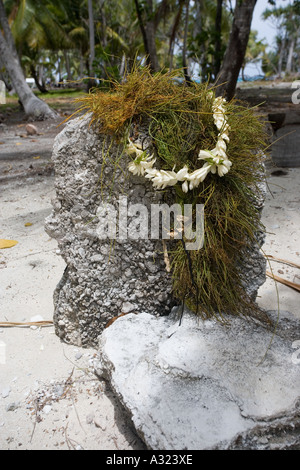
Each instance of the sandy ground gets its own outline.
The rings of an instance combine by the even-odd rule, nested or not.
[[[82,349],[62,343],[55,334],[53,326],[45,327],[20,327],[4,328],[0,326],[0,449],[5,450],[54,450],[58,449],[117,450],[144,449],[144,445],[135,434],[107,385],[95,376],[93,366],[97,350]],[[64,262],[57,253],[57,244],[44,232],[44,219],[51,211],[51,200],[54,195],[54,177],[52,173],[50,160],[54,136],[61,130],[61,118],[56,121],[34,123],[38,131],[38,135],[26,136],[26,123],[12,113],[12,119],[0,127],[0,239],[11,239],[19,242],[14,247],[0,250],[0,322],[28,322],[36,320],[53,320],[53,291],[61,277],[65,266]]]
[[[82,349],[61,343],[52,326],[40,328],[35,327],[19,328],[0,328],[0,449],[84,449],[88,450],[97,449],[116,450],[143,449],[143,445],[131,431],[115,401],[113,395],[94,374],[93,365],[97,351],[90,349]],[[44,219],[51,210],[50,200],[53,194],[54,177],[40,177],[29,180],[15,181],[1,185],[0,205],[1,209],[1,219],[0,238],[17,240],[18,244],[12,248],[0,251],[0,321],[25,322],[37,320],[52,320],[53,310],[52,294],[54,289],[64,270],[64,262],[57,253],[56,243],[44,231]],[[25,226],[28,222],[33,225]]]
[[[144,445],[134,433],[110,390],[94,375],[93,366],[97,351],[92,349],[82,349],[62,343],[55,335],[53,326],[43,327],[15,327],[9,328],[0,326],[0,450],[53,450],[76,449],[121,450],[144,449]],[[14,239],[19,243],[12,248],[0,250],[0,321],[25,322],[37,319],[52,320],[53,310],[52,293],[64,270],[64,263],[57,252],[57,244],[44,232],[44,220],[51,210],[51,199],[54,194],[54,177],[47,171],[36,171],[31,174],[26,161],[14,159],[15,165],[25,165],[22,178],[14,178],[21,168],[8,168],[9,161],[4,158],[0,162],[4,177],[0,183],[0,239]],[[270,190],[263,213],[263,221],[268,231],[264,253],[300,264],[299,230],[300,226],[299,204],[300,200],[300,169],[282,169],[283,174],[279,177],[271,174],[277,169],[268,164],[268,181]],[[278,310],[277,288],[279,296],[280,309],[290,311],[300,318],[299,305],[299,292],[281,284],[268,279],[259,292],[258,303],[267,310]],[[300,270],[286,264],[272,261],[271,266],[274,274],[300,284]],[[45,161],[40,168],[45,168],[49,162]]]

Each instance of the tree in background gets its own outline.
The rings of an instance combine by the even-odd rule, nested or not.
[[[89,34],[89,43],[90,47],[89,54],[89,84],[88,89],[92,88],[95,84],[94,75],[94,71],[95,49],[95,34],[94,19],[93,0],[88,0],[88,12]]]
[[[43,101],[36,97],[28,85],[27,85],[17,52],[4,7],[3,0],[0,0],[0,24],[3,30],[3,34],[0,30],[0,47],[1,61],[5,68],[9,76],[15,90],[19,97],[19,99],[22,104],[27,115],[35,119],[51,119],[56,117],[56,113]]]
[[[247,65],[254,64],[260,64],[264,59],[266,53],[266,49],[267,45],[263,40],[258,40],[257,35],[258,37],[258,32],[255,30],[251,30],[244,59],[241,70],[242,79],[244,80],[246,79],[245,74],[245,69]]]
[[[194,68],[199,70],[199,75],[202,82],[214,80],[217,75],[221,65],[226,47],[229,37],[232,21],[232,14],[228,6],[228,2],[224,1],[206,0],[197,0],[191,7],[191,12],[190,31],[188,45],[189,56],[192,63],[194,63]]]
[[[5,5],[20,61],[24,71],[34,77],[39,90],[46,92],[45,81],[49,77],[66,83],[66,78],[74,87],[74,82],[84,80],[87,86],[89,76],[103,84],[107,78],[122,79],[125,70],[129,68],[134,60],[145,61],[149,64],[153,73],[158,71],[184,67],[186,81],[195,80],[217,82],[219,94],[226,94],[227,99],[233,95],[240,70],[250,60],[254,60],[254,48],[260,46],[257,42],[251,46],[251,57],[245,56],[249,37],[255,0],[237,0],[235,10],[231,10],[231,0],[49,0],[5,0]],[[295,40],[294,49],[290,48],[292,58],[297,46]],[[7,68],[2,64],[1,74]]]
[[[277,31],[275,50],[274,48],[270,53],[265,54],[263,68],[267,75],[275,74],[280,77],[283,75],[296,72],[300,64],[299,61],[300,56],[299,41],[298,41],[300,30],[300,0],[295,0],[293,3],[286,6],[276,7],[276,5],[271,8],[265,10],[263,14],[263,19],[272,21]]]
[[[223,0],[217,0],[217,6],[215,20],[215,46],[214,67],[214,76],[217,77],[220,70],[222,58],[222,18],[223,4]]]
[[[249,38],[254,8],[256,4],[256,0],[237,0],[236,3],[233,22],[229,40],[221,68],[216,80],[217,87],[217,95],[224,95],[229,100],[233,98],[239,74],[243,64]]]
[[[166,17],[166,12],[168,11],[170,2],[167,0],[161,0],[160,2],[156,2],[153,0],[135,0],[136,12],[143,40],[146,57],[146,61],[153,72],[157,72],[160,68],[158,60],[156,42],[156,35],[159,24],[162,19]]]
[[[43,93],[47,92],[45,82],[44,69],[55,67],[53,54],[60,50],[67,51],[72,45],[71,41],[59,20],[57,13],[57,7],[53,12],[54,2],[51,5],[43,0],[22,0],[18,5],[18,9],[15,0],[9,0],[5,2],[5,6],[9,14],[9,20],[19,58],[26,74],[34,78],[37,88]]]

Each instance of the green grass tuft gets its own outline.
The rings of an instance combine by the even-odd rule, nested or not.
[[[230,315],[242,315],[266,320],[265,315],[245,293],[238,265],[245,249],[255,242],[257,232],[263,230],[259,211],[253,202],[260,193],[260,184],[264,179],[261,153],[269,145],[264,122],[256,110],[240,105],[234,100],[227,104],[227,117],[230,127],[227,154],[232,163],[230,171],[222,177],[211,173],[195,190],[183,193],[180,184],[164,191],[172,192],[174,201],[182,204],[204,204],[205,230],[204,246],[201,250],[186,252],[184,239],[168,242],[172,274],[174,296],[202,318],[216,317],[225,322]],[[160,168],[170,170],[174,168],[178,171],[186,164],[191,172],[203,165],[197,158],[200,149],[213,149],[217,141],[218,131],[214,124],[212,109],[213,99],[206,84],[181,85],[175,82],[181,72],[151,74],[148,68],[135,67],[122,83],[112,82],[110,89],[99,89],[77,100],[79,107],[77,112],[92,113],[91,123],[102,133],[126,138],[129,125],[138,133],[139,124],[149,122],[149,132]]]

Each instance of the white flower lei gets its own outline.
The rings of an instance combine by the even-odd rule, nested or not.
[[[227,144],[229,140],[228,132],[230,128],[227,121],[225,105],[226,101],[223,97],[216,97],[212,106],[214,123],[219,131],[217,143],[213,150],[199,150],[198,159],[205,161],[204,165],[190,174],[186,165],[176,173],[174,167],[172,171],[166,170],[158,170],[153,166],[156,160],[153,155],[147,156],[145,151],[138,145],[133,144],[130,140],[127,149],[127,154],[135,154],[136,158],[128,166],[129,171],[135,175],[140,175],[144,176],[152,181],[154,187],[158,189],[163,189],[169,186],[173,186],[179,182],[182,182],[182,190],[186,192],[195,188],[205,179],[209,172],[214,174],[217,172],[220,177],[224,176],[229,170],[232,165],[226,154]]]

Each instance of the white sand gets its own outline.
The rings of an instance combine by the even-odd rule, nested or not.
[[[4,328],[0,328],[0,449],[42,449],[128,450],[144,448],[142,443],[131,430],[115,401],[113,395],[93,373],[93,360],[98,351],[91,349],[82,349],[62,343],[55,335],[53,326],[41,328]],[[39,177],[31,180],[12,181],[1,184],[0,201],[0,238],[18,240],[18,244],[14,248],[0,250],[0,321],[26,322],[39,315],[45,320],[52,320],[53,310],[52,293],[64,270],[64,261],[56,254],[57,244],[44,232],[44,219],[50,212],[54,181],[53,177]],[[279,177],[271,176],[268,179],[273,198],[269,192],[263,214],[263,221],[269,233],[264,248],[265,253],[300,264],[299,230],[300,226],[299,204],[300,200],[300,168],[294,169],[282,169],[289,175]],[[280,309],[290,311],[300,318],[299,292],[278,283]],[[277,296],[274,281],[269,278],[259,292],[259,304],[267,310],[277,310]],[[300,271],[285,264],[272,262],[273,273],[300,284]],[[33,223],[26,228],[25,223]],[[269,168],[268,173],[276,169]]]

